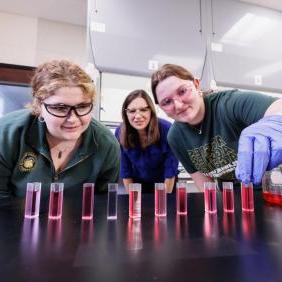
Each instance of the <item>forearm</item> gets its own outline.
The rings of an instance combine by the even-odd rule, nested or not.
[[[166,178],[165,181],[166,192],[168,193],[172,193],[174,185],[175,179],[175,177],[171,177],[173,178]]]
[[[209,182],[213,181],[213,179],[207,176],[200,172],[197,172],[190,174],[195,184],[201,193],[202,192],[204,191],[204,184],[205,182]]]
[[[128,191],[129,185],[129,184],[134,182],[132,178],[123,178],[123,183],[126,190],[127,191]]]

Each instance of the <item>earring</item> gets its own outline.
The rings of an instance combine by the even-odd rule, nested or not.
[[[43,117],[41,115],[40,117],[39,115],[38,120],[40,123],[44,123],[45,121]]]

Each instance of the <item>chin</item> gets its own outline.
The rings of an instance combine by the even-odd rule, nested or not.
[[[75,141],[73,140],[78,140],[81,135],[81,133],[71,133],[67,134],[64,134],[63,139],[70,141],[72,140]]]

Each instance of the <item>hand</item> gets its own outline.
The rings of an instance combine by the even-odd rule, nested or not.
[[[260,184],[265,170],[270,170],[282,163],[282,115],[273,115],[271,116],[267,116],[246,128],[242,132],[239,140],[238,155],[238,161],[236,169],[236,177],[240,180],[245,183],[253,182],[255,184]]]

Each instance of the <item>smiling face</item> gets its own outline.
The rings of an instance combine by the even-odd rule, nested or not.
[[[199,90],[199,84],[198,80],[190,81],[192,80],[184,80],[179,78],[175,76],[170,76],[158,83],[156,90],[156,94],[160,107],[168,116],[177,121],[182,122],[188,123],[192,125],[198,124],[203,120],[205,111],[204,101],[201,93]]]
[[[64,105],[73,106],[84,105],[92,102],[92,99],[83,93],[80,87],[61,87],[51,96],[43,100],[43,102],[41,105],[41,116],[43,117],[47,127],[48,132],[51,136],[59,141],[73,141],[78,140],[81,135],[88,127],[91,120],[91,111],[87,114],[83,116],[77,116],[73,109],[68,116],[64,117],[57,117],[49,113],[43,103],[50,105]]]
[[[147,127],[150,121],[151,117],[151,112],[150,108],[147,103],[146,100],[141,97],[137,97],[137,98],[131,101],[128,105],[126,109],[126,112],[128,120],[131,126],[137,130],[138,131],[144,131]]]

